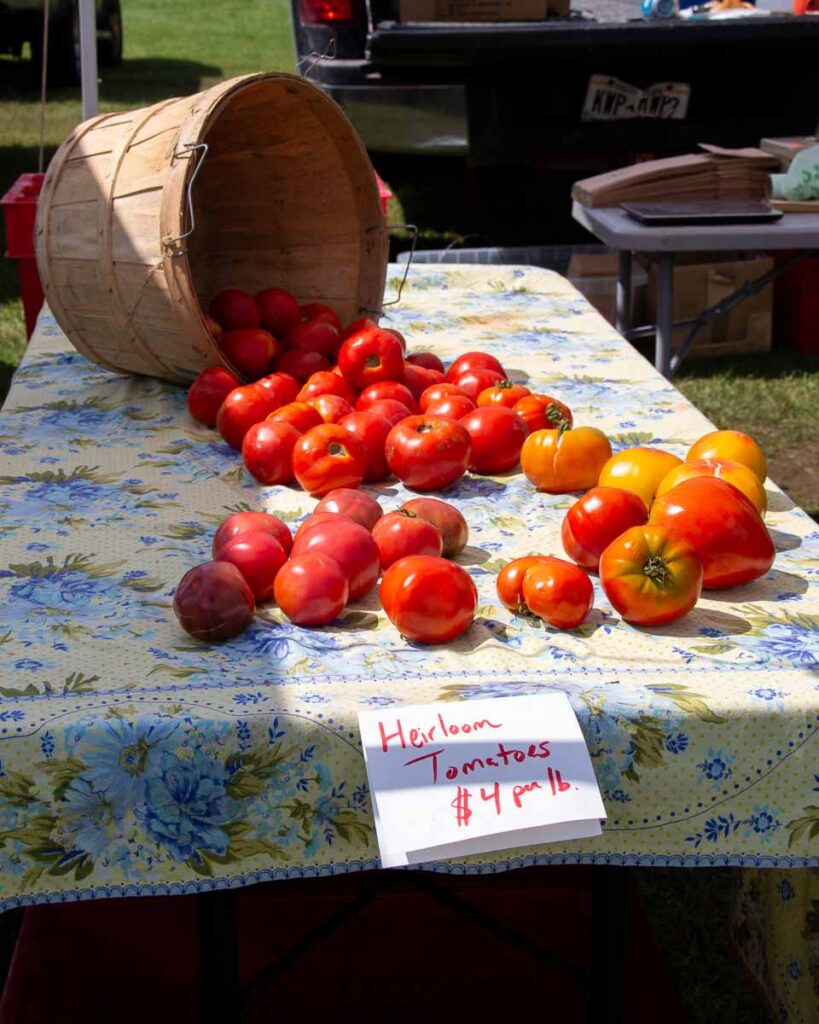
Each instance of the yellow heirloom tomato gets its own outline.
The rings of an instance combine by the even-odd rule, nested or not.
[[[719,430],[708,433],[695,442],[686,456],[686,461],[690,462],[702,459],[711,459],[727,460],[741,463],[751,469],[764,484],[767,474],[767,462],[764,454],[755,440],[743,432],[732,430]]]
[[[670,471],[682,464],[682,460],[672,454],[659,449],[644,447],[636,447],[623,450],[612,456],[602,468],[598,481],[598,486],[607,486],[620,488],[637,494],[649,508],[659,484]]]
[[[734,461],[718,459],[699,459],[681,464],[665,476],[656,490],[656,497],[660,497],[681,483],[694,477],[709,476],[725,480],[746,495],[762,516],[767,508],[767,498],[765,490],[757,475],[745,465]]]

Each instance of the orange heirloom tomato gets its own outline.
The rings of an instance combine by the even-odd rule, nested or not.
[[[522,446],[520,459],[522,468],[529,481],[540,491],[557,494],[588,490],[596,485],[602,468],[611,456],[611,446],[605,434],[593,427],[579,427],[571,429],[551,429],[538,430],[528,436]]]
[[[513,409],[517,402],[530,394],[530,390],[523,385],[514,383],[509,380],[502,380],[497,384],[480,392],[477,398],[477,407],[492,405],[502,405]]]
[[[705,459],[715,459],[728,460],[741,463],[751,469],[764,484],[767,473],[767,461],[759,445],[747,434],[733,430],[719,430],[703,435],[690,449],[686,457],[686,461]]]
[[[513,408],[525,421],[530,433],[544,429],[557,429],[565,423],[570,428],[573,424],[572,413],[565,404],[547,395],[530,393],[516,402]]]
[[[762,516],[767,509],[767,496],[763,485],[758,476],[746,466],[734,461],[719,459],[699,459],[683,463],[670,471],[661,482],[656,491],[655,497],[660,497],[681,483],[694,477],[707,476],[719,478],[731,484],[747,496]]]
[[[600,486],[610,486],[630,491],[640,497],[648,508],[651,504],[658,486],[665,476],[675,468],[682,464],[682,460],[670,453],[655,448],[643,447],[635,447],[622,450],[611,457],[601,471],[598,482]]]
[[[605,593],[614,608],[631,624],[645,626],[666,624],[684,615],[694,607],[701,593],[703,582],[703,565],[693,546],[679,533],[669,528],[648,525],[631,527],[605,549],[600,559],[600,580]]]

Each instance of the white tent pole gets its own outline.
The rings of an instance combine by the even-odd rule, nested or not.
[[[95,0],[79,0],[80,65],[83,114],[84,121],[98,114],[98,81],[96,35],[96,7]]]

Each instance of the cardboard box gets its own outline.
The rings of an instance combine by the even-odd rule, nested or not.
[[[550,4],[555,3],[559,6],[565,3],[568,12],[569,0],[400,0],[399,9],[401,22],[438,22],[442,21],[459,22],[500,21],[537,21],[545,18]]]
[[[565,275],[604,318],[614,325],[616,310],[616,290],[618,267],[618,259],[616,254],[611,252],[604,253],[576,253],[572,255]],[[632,261],[631,323],[637,323],[642,321],[646,285],[649,278],[637,261]]]
[[[720,262],[703,262],[700,255],[694,263],[676,263],[674,273],[674,295],[673,316],[675,321],[696,317],[706,309],[735,291],[747,281],[754,280],[773,268],[773,259],[766,257]],[[767,287],[760,292],[742,301],[727,313],[715,319],[698,332],[691,353],[698,356],[719,356],[771,351],[773,288]],[[656,324],[656,291],[657,269],[654,263],[651,268],[647,302],[648,320]],[[678,328],[672,334],[672,345],[675,349],[683,344],[689,328]]]

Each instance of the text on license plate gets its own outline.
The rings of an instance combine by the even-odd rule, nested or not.
[[[687,113],[691,90],[689,84],[667,82],[654,84],[643,89],[606,75],[596,74],[590,78],[584,102],[581,121],[617,120],[647,118],[666,120],[683,120]]]

